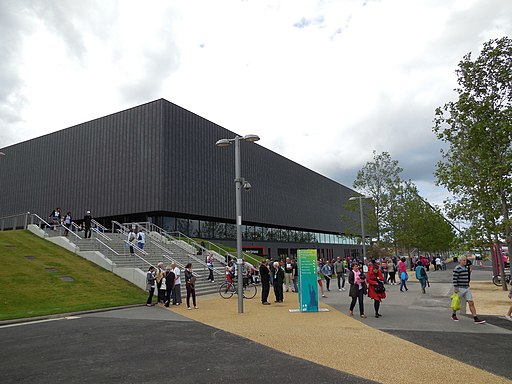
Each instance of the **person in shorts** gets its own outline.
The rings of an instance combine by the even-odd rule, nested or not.
[[[456,266],[453,271],[453,280],[454,292],[458,294],[461,299],[465,299],[467,302],[475,323],[476,324],[482,324],[487,322],[478,318],[471,291],[469,285],[470,277],[470,273],[466,265],[467,263],[467,259],[464,255],[460,260],[459,265]],[[459,321],[455,311],[453,311],[452,316],[452,321]]]

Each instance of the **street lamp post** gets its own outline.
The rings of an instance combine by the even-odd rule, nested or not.
[[[364,266],[364,264],[366,257],[366,248],[365,231],[364,220],[363,211],[362,200],[365,199],[371,199],[371,197],[369,196],[355,196],[349,198],[350,201],[359,200],[360,217],[361,227],[362,238],[363,254],[363,258],[362,262]]]
[[[242,204],[241,191],[242,187],[247,190],[249,190],[251,186],[241,175],[240,145],[240,141],[254,142],[260,139],[257,135],[247,135],[242,137],[237,135],[232,139],[221,139],[216,142],[216,146],[221,147],[226,147],[230,145],[234,142],[235,146],[235,176],[236,200],[236,218],[237,240],[237,264],[238,286],[238,313],[243,313],[243,287],[242,264],[242,234],[241,230],[242,220]]]

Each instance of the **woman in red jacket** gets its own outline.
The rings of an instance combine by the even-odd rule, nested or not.
[[[374,261],[370,267],[368,272],[366,281],[368,286],[368,297],[374,300],[375,317],[378,318],[382,316],[379,312],[380,304],[381,302],[386,296],[384,285],[384,280],[382,272],[381,272],[378,264]]]

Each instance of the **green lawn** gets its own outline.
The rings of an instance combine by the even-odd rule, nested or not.
[[[0,320],[12,319],[126,305],[144,303],[147,295],[143,290],[86,260],[70,252],[36,236],[27,231],[0,231]],[[72,277],[75,281],[64,281],[60,278],[68,276]],[[48,269],[56,270],[51,273]]]

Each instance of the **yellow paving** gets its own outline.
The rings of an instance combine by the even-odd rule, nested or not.
[[[335,369],[382,383],[416,383],[454,383],[459,382],[479,384],[491,383],[496,384],[512,382],[503,377],[497,376],[370,327],[322,303],[321,308],[328,308],[330,312],[308,313],[290,313],[289,309],[297,309],[297,302],[273,303],[269,306],[262,306],[257,296],[254,300],[244,300],[244,314],[238,314],[237,296],[225,301],[217,295],[198,297],[198,309],[188,310],[185,305],[172,308],[173,311],[191,319],[246,338],[279,351]],[[343,340],[342,346],[335,341]],[[330,346],[326,347],[326,340]]]

